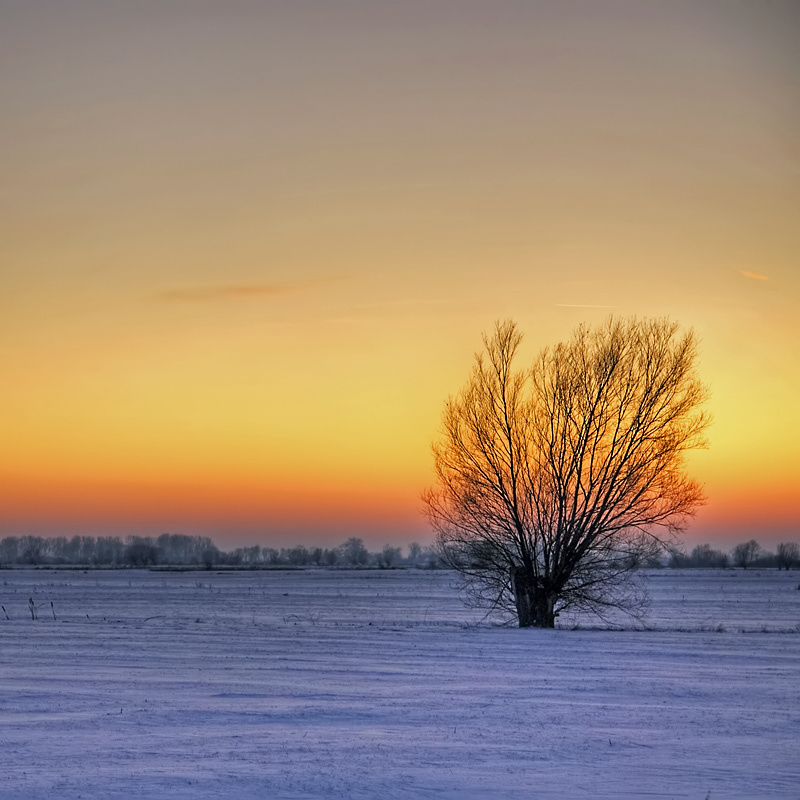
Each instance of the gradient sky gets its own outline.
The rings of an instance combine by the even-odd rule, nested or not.
[[[431,449],[445,398],[463,385],[482,334],[498,319],[512,317],[526,333],[526,355],[565,338],[578,323],[614,315],[665,315],[697,330],[702,340],[701,373],[712,389],[710,449],[691,456],[691,473],[705,483],[708,497],[685,539],[729,545],[755,535],[764,545],[800,536],[800,6],[797,2],[581,2],[559,1],[340,2],[4,0],[0,16],[0,534],[158,534],[166,531],[212,535],[219,544],[335,544],[355,534],[372,546],[431,540],[418,495],[433,479]]]

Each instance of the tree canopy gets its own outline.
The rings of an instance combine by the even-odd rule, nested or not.
[[[423,496],[442,557],[465,576],[473,600],[514,614],[520,626],[553,627],[559,611],[581,608],[600,613],[611,606],[632,610],[639,596],[632,573],[682,527],[702,500],[702,488],[685,474],[684,455],[703,445],[708,418],[702,407],[708,392],[696,373],[697,341],[694,331],[683,332],[670,320],[610,319],[600,327],[579,326],[568,341],[542,350],[528,369],[516,369],[514,362],[523,336],[512,321],[496,324],[462,391],[445,403],[442,434],[433,446],[437,484]]]

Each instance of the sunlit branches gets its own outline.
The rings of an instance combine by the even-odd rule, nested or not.
[[[522,338],[511,321],[496,325],[493,337],[484,337],[485,353],[477,356],[470,379],[460,394],[446,403],[442,437],[434,446],[438,486],[424,496],[443,556],[480,586],[479,596],[489,587],[495,602],[516,610],[521,624],[551,625],[559,610],[577,606],[594,609],[630,604],[633,596],[622,590],[623,579],[644,562],[674,532],[680,529],[703,497],[699,485],[684,475],[684,453],[704,445],[703,432],[709,420],[701,409],[708,393],[696,374],[697,343],[693,332],[681,333],[676,324],[663,320],[610,320],[596,330],[581,325],[569,341],[542,351],[529,370],[515,370],[513,362]],[[520,593],[527,615],[523,621]]]

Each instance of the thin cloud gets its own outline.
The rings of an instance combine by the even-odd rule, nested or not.
[[[760,273],[750,271],[740,270],[740,274],[745,277],[754,280],[764,281],[768,281],[769,277]]]
[[[344,276],[330,276],[299,282],[251,283],[237,283],[197,286],[171,287],[158,292],[158,297],[165,300],[183,302],[205,302],[245,300],[250,298],[271,297],[304,290],[322,284],[342,280]]]

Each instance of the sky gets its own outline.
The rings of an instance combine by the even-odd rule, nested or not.
[[[222,548],[250,544],[334,544],[358,535],[370,546],[432,541],[419,494],[434,481],[431,442],[438,436],[443,403],[464,384],[483,332],[509,317],[525,332],[524,358],[567,337],[580,322],[598,323],[610,315],[665,316],[697,331],[702,344],[699,370],[711,390],[709,448],[691,455],[688,472],[704,484],[708,500],[685,533],[687,546],[706,541],[725,547],[755,536],[765,546],[800,536],[800,5],[790,1],[631,2],[491,0],[149,2],[4,0],[0,13],[0,535],[211,535]]]

